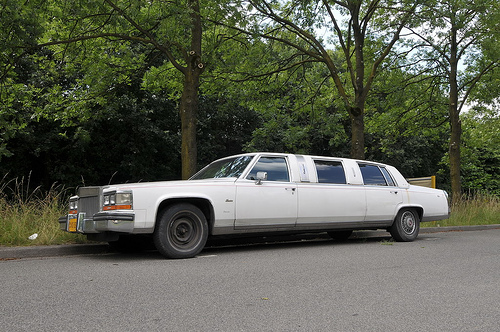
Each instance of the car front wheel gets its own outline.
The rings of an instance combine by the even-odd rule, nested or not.
[[[418,214],[416,210],[412,209],[401,209],[398,213],[393,224],[389,229],[390,233],[395,240],[401,242],[409,242],[415,240],[418,235],[420,226],[420,222]]]
[[[157,249],[161,254],[168,258],[190,258],[196,256],[205,246],[208,236],[208,227],[206,217],[199,208],[191,204],[184,203],[174,205],[162,211],[158,220],[154,235],[154,242]]]

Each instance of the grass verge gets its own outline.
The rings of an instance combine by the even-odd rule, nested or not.
[[[59,230],[58,218],[66,213],[66,204],[61,201],[65,200],[65,189],[58,187],[53,187],[47,192],[43,192],[38,188],[29,191],[24,189],[23,181],[12,180],[14,181],[0,183],[0,245],[5,246],[53,245],[55,244],[78,243],[83,243],[87,241],[85,236],[69,233]]]
[[[438,227],[461,226],[483,225],[500,224],[500,197],[492,195],[479,193],[469,197],[466,197],[462,200],[452,205],[451,210],[451,215],[449,219],[438,221],[422,223],[422,227]]]

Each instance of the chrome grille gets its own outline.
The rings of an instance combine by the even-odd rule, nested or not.
[[[93,215],[100,211],[101,205],[102,205],[101,201],[102,193],[102,187],[81,187],[78,191],[79,200],[78,205],[78,213],[85,213],[85,219],[92,219]]]

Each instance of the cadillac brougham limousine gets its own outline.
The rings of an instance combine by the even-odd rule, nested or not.
[[[112,245],[124,247],[136,238],[149,239],[161,254],[170,258],[186,258],[196,256],[204,247],[208,237],[254,234],[317,232],[326,232],[335,239],[344,239],[350,236],[353,230],[370,229],[387,229],[396,241],[413,241],[418,235],[421,222],[444,219],[449,218],[448,194],[442,190],[410,185],[396,168],[389,165],[366,161],[341,158],[271,153],[248,153],[220,159],[208,165],[188,180],[111,185],[79,188],[78,195],[70,198],[68,214],[59,219],[61,229],[68,232],[85,234],[90,240],[107,241]]]

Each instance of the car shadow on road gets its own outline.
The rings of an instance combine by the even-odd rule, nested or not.
[[[367,242],[371,243],[378,242],[388,242],[392,241],[391,235],[383,233],[379,234],[373,234],[367,236],[354,233],[349,239],[341,241],[332,239],[326,233],[314,234],[284,235],[253,237],[229,238],[218,238],[210,239],[204,249],[197,257],[202,257],[211,255],[228,254],[234,252],[248,252],[281,249],[304,248],[337,245],[349,245],[363,243]],[[110,248],[96,257],[107,260],[149,260],[166,259],[157,250],[149,250],[130,252],[119,252]]]
[[[256,238],[226,239],[217,239],[207,245],[201,254],[210,254],[231,252],[240,251],[256,251],[276,249],[303,248],[337,245],[349,245],[366,242],[372,242],[391,241],[391,235],[382,236],[360,237],[354,235],[350,238],[346,240],[335,240],[326,234],[307,234],[283,236],[272,236]]]

